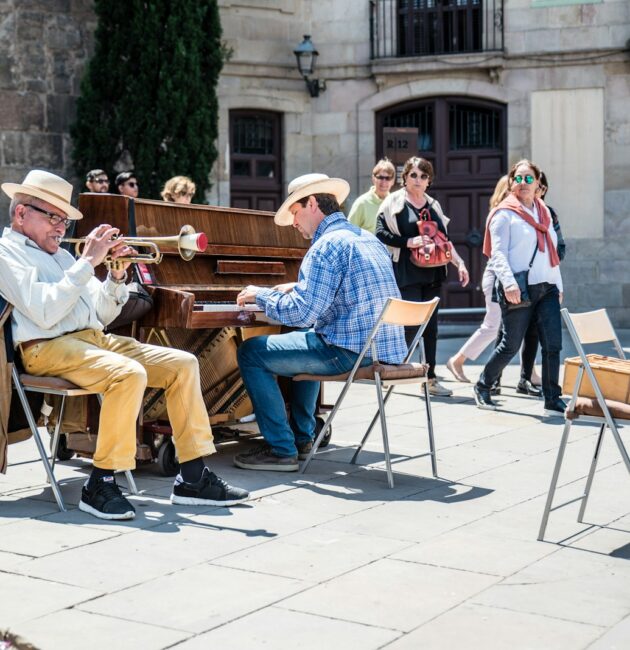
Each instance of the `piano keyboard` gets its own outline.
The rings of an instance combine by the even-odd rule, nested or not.
[[[252,312],[263,313],[260,307],[254,303],[250,303],[240,306],[233,302],[195,301],[193,308],[193,312]]]

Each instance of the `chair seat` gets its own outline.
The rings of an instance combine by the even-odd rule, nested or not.
[[[35,376],[24,373],[20,373],[20,380],[25,388],[41,392],[60,393],[72,393],[73,395],[82,394],[89,394],[93,392],[87,389],[84,389],[64,379],[57,377]]]
[[[376,372],[379,372],[382,382],[402,380],[401,381],[426,377],[428,372],[428,365],[417,363],[389,364],[376,363],[358,369],[354,378],[355,381],[364,380],[374,381]],[[334,381],[345,382],[350,375],[350,372],[336,375],[320,375],[300,374],[293,377],[293,380],[300,381]]]
[[[573,420],[583,416],[604,417],[603,411],[596,398],[582,397],[578,397],[575,406],[571,411],[567,410],[566,415],[567,419]],[[606,400],[606,404],[611,414],[614,419],[630,420],[630,404],[620,402],[611,400]]]

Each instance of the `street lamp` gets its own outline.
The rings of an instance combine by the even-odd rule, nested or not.
[[[305,81],[311,97],[317,97],[320,91],[326,91],[326,86],[325,82],[318,79],[309,79],[309,76],[313,74],[318,53],[310,39],[310,35],[304,35],[304,40],[297,47],[294,51],[296,57],[298,69]]]

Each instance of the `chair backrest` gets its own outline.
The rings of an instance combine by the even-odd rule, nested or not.
[[[601,309],[588,312],[578,313],[571,314],[565,307],[561,312],[567,326],[567,328],[579,353],[582,345],[599,343],[612,342],[620,358],[626,358],[613,326],[608,316],[606,309]]]
[[[429,321],[436,309],[440,299],[437,297],[430,301],[424,302],[420,302],[408,301],[400,299],[390,298],[382,314],[382,323],[405,326],[418,326],[425,325]]]

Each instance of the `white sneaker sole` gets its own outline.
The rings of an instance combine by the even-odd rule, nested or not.
[[[88,504],[82,501],[79,501],[79,509],[96,517],[101,519],[108,520],[127,520],[135,518],[135,512],[131,510],[124,513],[115,514],[102,512],[94,508]]]
[[[243,469],[267,471],[286,472],[294,472],[299,470],[299,463],[283,465],[273,465],[255,464],[251,464],[238,460],[235,457],[234,462],[235,466]]]
[[[209,499],[205,499],[194,497],[187,497],[171,494],[170,500],[172,504],[183,505],[189,505],[218,506],[231,507],[246,502],[250,497],[249,496],[240,499],[224,500],[221,501]]]
[[[478,408],[482,410],[496,411],[497,407],[496,405],[488,405],[483,403],[478,400],[476,395],[473,392],[473,396],[477,407]]]
[[[546,417],[555,417],[564,418],[564,412],[554,411],[556,410],[543,409],[543,415]]]

